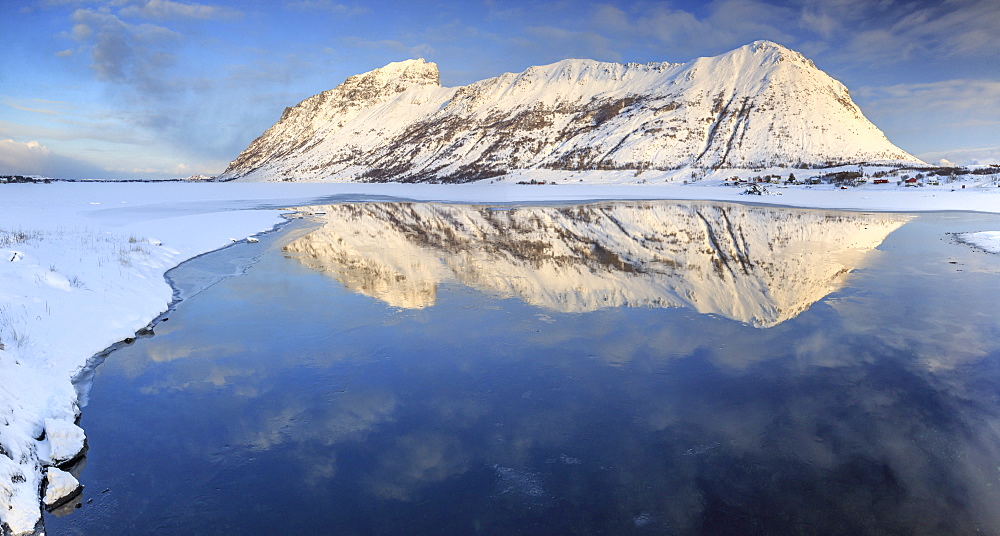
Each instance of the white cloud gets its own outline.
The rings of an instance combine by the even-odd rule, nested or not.
[[[658,3],[627,11],[616,5],[605,4],[596,6],[591,18],[591,27],[617,44],[667,47],[679,54],[695,53],[713,50],[718,52],[760,39],[770,39],[780,42],[788,42],[792,39],[791,35],[779,27],[778,22],[794,19],[796,12],[786,7],[757,0],[717,0],[707,5],[708,13],[701,18],[693,12],[672,8],[668,3]],[[687,57],[677,57],[672,59],[687,61]]]
[[[914,153],[930,153],[949,147],[989,146],[998,143],[997,127],[1000,123],[1000,81],[984,80],[955,79],[929,83],[899,84],[875,87],[863,87],[854,92],[855,99],[870,119],[881,128],[891,140]]]
[[[942,59],[978,57],[993,58],[1000,47],[1000,32],[995,31],[1000,15],[1000,3],[995,0],[949,0],[942,2],[912,3],[880,2],[855,4],[851,9],[831,9],[824,4],[814,3],[804,8],[803,13],[813,13],[812,8],[821,9],[822,16],[830,17],[830,26],[839,29],[832,37],[845,34],[848,39],[843,51],[846,56],[866,61],[895,62],[920,58]]]
[[[926,162],[935,163],[945,160],[956,165],[977,165],[1000,164],[1000,147],[983,147],[981,148],[962,148],[943,151],[935,151],[921,154],[917,156]]]
[[[1,139],[0,144],[0,173],[5,174],[36,175],[55,178],[103,178],[108,175],[105,171],[89,163],[56,154],[48,148],[36,141],[20,142],[10,139]]]
[[[305,11],[326,11],[337,14],[346,15],[356,15],[368,12],[368,8],[356,5],[350,6],[338,3],[331,0],[300,0],[286,3],[287,8]]]
[[[426,58],[432,56],[435,52],[434,47],[427,43],[420,43],[409,45],[397,40],[370,40],[355,36],[343,38],[344,44],[349,47],[356,48],[371,49],[375,50],[380,49],[387,49],[403,53],[409,58]]]
[[[36,113],[47,115],[56,115],[60,113],[55,110],[37,107],[31,107],[15,103],[10,102],[5,103],[12,108],[23,111],[27,112]]]
[[[608,61],[617,61],[621,59],[621,55],[615,48],[612,40],[599,33],[591,31],[576,31],[550,26],[533,26],[525,29],[526,35],[530,38],[525,44],[530,43],[530,47],[539,50],[555,51],[558,57],[549,57],[550,62],[566,58],[590,58]]]
[[[70,34],[72,38],[77,41],[84,41],[90,39],[94,32],[93,28],[87,24],[79,23],[74,25],[72,29]]]
[[[189,165],[183,162],[175,164],[167,164],[161,167],[154,167],[150,166],[142,167],[129,167],[115,168],[108,171],[120,173],[126,176],[144,176],[152,178],[185,178],[190,176],[199,174],[209,176],[213,176],[222,172],[225,168],[228,162],[220,162],[201,162]]]
[[[809,10],[803,10],[801,17],[801,24],[807,28],[818,33],[825,38],[830,38],[839,26],[838,22],[828,13],[819,13]]]
[[[0,140],[0,162],[6,164],[17,161],[19,159],[28,160],[34,158],[44,158],[51,155],[51,151],[36,141],[32,141],[24,143],[16,142],[12,139]]]
[[[972,112],[980,120],[987,118],[1000,118],[1000,80],[979,80],[957,79],[928,83],[903,84],[875,87],[863,87],[856,91],[856,95],[883,113],[892,113],[909,114],[932,111],[954,113],[958,116]]]
[[[87,140],[121,145],[133,150],[136,146],[150,143],[149,133],[138,131],[127,118],[114,116],[103,113],[81,113],[66,107],[65,111],[54,114],[40,114],[39,121],[11,121],[0,119],[0,138],[9,138],[45,140],[62,142]]]
[[[511,3],[494,0],[483,0],[483,3],[486,7],[488,11],[488,16],[492,18],[519,18],[524,16],[525,11],[522,6],[511,5]]]
[[[12,139],[0,139],[0,174],[35,175],[54,178],[80,179],[131,178],[137,177],[158,178],[182,178],[196,174],[215,175],[224,170],[228,162],[224,161],[203,161],[192,163],[170,161],[170,157],[160,158],[132,158],[136,162],[148,162],[156,160],[153,165],[126,165],[110,168],[103,168],[81,159],[60,154],[37,141],[20,142]]]
[[[163,20],[180,18],[206,20],[235,20],[241,18],[243,13],[227,7],[215,6],[193,3],[183,3],[170,0],[149,0],[139,5],[132,5],[124,7],[119,11],[119,15],[125,17],[138,17]]]

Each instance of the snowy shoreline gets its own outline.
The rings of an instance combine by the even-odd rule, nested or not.
[[[4,267],[0,272],[0,407],[5,423],[0,428],[0,521],[15,534],[31,533],[39,527],[45,469],[63,464],[83,449],[84,433],[76,424],[80,402],[72,381],[96,355],[131,337],[175,304],[174,287],[164,278],[167,271],[190,259],[273,229],[287,221],[283,216],[292,207],[353,201],[380,200],[537,204],[623,200],[705,200],[808,208],[903,212],[959,210],[1000,213],[1000,188],[955,189],[954,185],[922,188],[870,186],[841,190],[831,186],[768,187],[775,195],[747,196],[738,188],[716,184],[610,185],[576,184],[542,185],[491,184],[482,182],[462,185],[319,183],[69,183],[0,185],[0,253]],[[76,485],[54,470],[50,478],[61,489]],[[985,229],[971,240],[996,240],[995,230]]]

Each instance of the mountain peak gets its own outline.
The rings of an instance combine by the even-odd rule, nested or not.
[[[757,40],[745,46],[749,47],[757,51],[767,50],[790,51],[788,48],[775,42],[768,40]]]
[[[439,72],[436,63],[428,62],[421,58],[393,62],[368,72],[348,78],[349,81],[354,78],[388,80],[412,82],[416,85],[439,85]]]
[[[415,87],[427,86],[440,87],[437,65],[421,59],[413,59],[390,63],[383,67],[361,74],[352,76],[328,93],[333,93],[334,103],[339,107],[356,108],[383,102],[399,93]]]
[[[758,40],[738,48],[721,56],[734,55],[749,55],[755,58],[759,58],[762,64],[776,64],[785,61],[793,61],[805,64],[811,67],[815,67],[814,63],[798,52],[775,42],[767,40]]]

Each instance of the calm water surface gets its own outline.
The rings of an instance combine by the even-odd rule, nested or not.
[[[45,518],[52,534],[1000,534],[1000,258],[955,242],[948,233],[1000,229],[997,216],[950,213],[915,215],[793,210],[706,203],[643,202],[533,208],[379,203],[327,206],[312,234],[292,233],[253,246],[260,259],[245,271],[185,300],[150,336],[112,353],[98,368],[82,420],[90,450],[77,472],[86,488],[77,503]],[[199,269],[226,271],[238,249],[197,259]]]

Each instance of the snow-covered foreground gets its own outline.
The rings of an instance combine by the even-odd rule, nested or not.
[[[52,502],[77,487],[70,474],[51,468],[76,456],[83,447],[84,433],[73,423],[80,412],[72,380],[94,354],[121,340],[131,337],[170,305],[172,293],[163,273],[185,260],[280,224],[282,208],[350,200],[398,198],[423,201],[540,203],[616,199],[707,199],[812,207],[894,211],[961,210],[1000,212],[1000,189],[902,188],[864,187],[845,191],[828,187],[772,188],[779,196],[743,196],[737,187],[692,185],[630,186],[473,184],[452,186],[289,183],[56,183],[0,185],[0,415],[0,519],[15,535],[34,531],[40,518],[40,499]],[[51,486],[47,491],[42,486],[46,472]]]
[[[83,432],[73,423],[79,411],[72,379],[91,356],[115,342],[132,336],[169,305],[173,293],[162,274],[184,260],[227,244],[230,237],[241,237],[269,229],[281,220],[276,211],[232,211],[222,204],[173,213],[157,200],[177,205],[196,192],[177,190],[171,193],[118,186],[60,184],[56,185],[9,185],[0,192],[0,326],[0,409],[4,421],[0,431],[0,517],[15,534],[33,531],[40,516],[39,493],[45,493],[47,504],[77,487],[72,475],[55,469],[48,469],[49,490],[42,490],[43,466],[60,464],[77,456],[83,446]],[[136,211],[140,204],[151,201],[155,204]]]

